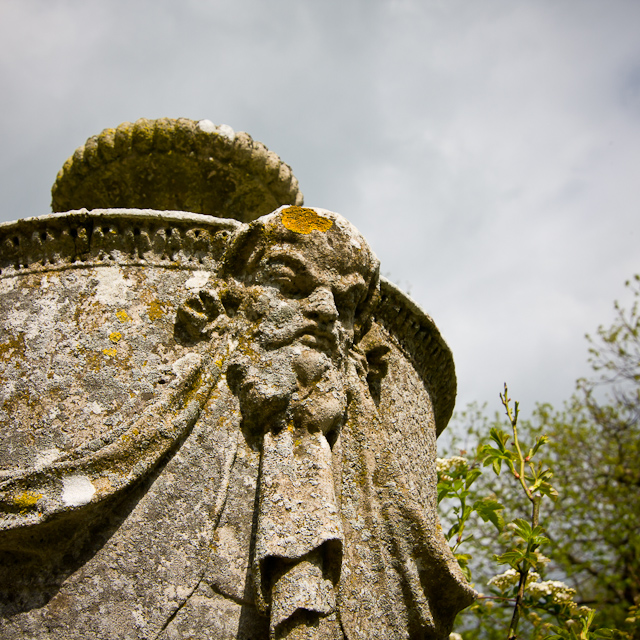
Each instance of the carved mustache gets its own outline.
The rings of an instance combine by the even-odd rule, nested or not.
[[[298,330],[294,335],[294,340],[303,338],[309,336],[315,339],[313,342],[317,343],[310,346],[328,347],[331,351],[335,351],[338,346],[338,337],[335,332],[324,329],[317,324],[313,323]]]
[[[326,352],[334,353],[338,350],[340,339],[340,335],[334,326],[333,330],[324,327],[316,323],[308,321],[293,327],[289,325],[281,326],[275,331],[265,331],[262,335],[258,334],[260,341],[266,349],[271,350],[291,345],[295,342],[301,342],[312,348],[318,348]]]

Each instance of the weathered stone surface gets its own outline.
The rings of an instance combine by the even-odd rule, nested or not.
[[[452,357],[431,319],[394,286],[379,278],[378,261],[360,234],[342,216],[319,209],[285,206],[248,224],[194,213],[124,209],[69,212],[0,225],[0,327],[0,638],[81,639],[384,639],[447,638],[455,614],[474,599],[441,533],[436,514],[435,441],[454,408],[455,380]],[[85,146],[83,161],[96,168],[130,148],[168,150],[186,141],[137,128],[128,137],[117,131]]]

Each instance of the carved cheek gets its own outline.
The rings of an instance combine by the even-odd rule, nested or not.
[[[277,335],[280,339],[291,334],[292,336],[300,326],[304,319],[299,307],[299,302],[286,300],[270,299],[269,311],[261,323],[261,331],[265,334],[272,334]]]
[[[287,301],[270,299],[268,314],[257,324],[255,336],[264,346],[281,346],[290,343],[294,338],[296,333],[301,327],[304,321],[304,318],[297,307],[297,300],[292,304]]]
[[[296,307],[288,302],[282,301],[278,301],[274,310],[267,316],[266,321],[271,323],[280,328],[290,325],[300,313]]]

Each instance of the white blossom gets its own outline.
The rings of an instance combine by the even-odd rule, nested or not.
[[[550,597],[553,602],[557,604],[571,604],[576,591],[562,582],[553,580],[552,581],[534,582],[528,585],[526,589],[528,594],[535,599]]]
[[[466,467],[468,465],[468,461],[464,458],[459,456],[454,456],[450,458],[436,458],[436,469],[438,473],[441,473]]]
[[[519,580],[519,573],[515,569],[511,568],[503,573],[492,577],[488,582],[488,584],[495,587],[502,592],[506,591],[509,588],[516,585]]]
[[[580,606],[575,602],[568,603],[568,607],[570,610],[572,615],[579,617],[587,617],[594,611],[590,607],[584,606],[585,605]]]
[[[503,592],[509,588],[518,584],[520,576],[519,572],[512,568],[501,574],[495,576],[488,581],[488,584],[494,586],[498,589]],[[536,571],[532,571],[527,574],[525,586],[528,587],[531,583],[535,583],[540,579],[540,575]]]
[[[532,583],[537,582],[540,580],[540,576],[537,572],[533,571],[530,571],[527,576],[526,585],[524,586],[527,586]]]

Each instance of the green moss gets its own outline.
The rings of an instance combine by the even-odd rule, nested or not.
[[[139,119],[134,123],[132,135],[132,147],[137,153],[144,154],[150,153],[153,147],[154,135],[154,122],[146,119]]]

